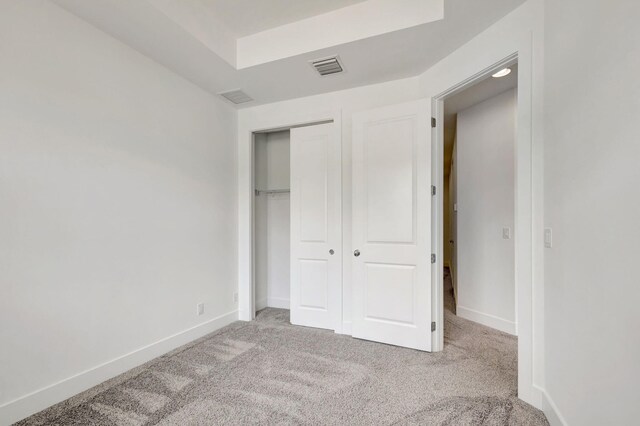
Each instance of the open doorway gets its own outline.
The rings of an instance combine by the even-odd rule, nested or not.
[[[444,100],[443,205],[443,295],[445,311],[457,316],[517,336],[514,233],[515,211],[515,155],[517,104],[517,83],[518,66],[515,62],[496,73],[490,74]]]
[[[533,66],[532,53],[526,43],[521,48],[503,52],[502,60],[496,57],[494,62],[481,65],[471,62],[465,63],[464,70],[434,84],[432,91],[432,105],[435,124],[432,134],[432,178],[438,189],[432,203],[433,207],[432,225],[433,233],[432,246],[435,252],[436,262],[433,269],[433,318],[438,325],[432,339],[438,351],[446,347],[445,328],[446,318],[457,319],[516,341],[516,347],[513,360],[518,372],[512,376],[517,382],[517,394],[520,399],[540,407],[542,395],[534,382],[541,379],[541,365],[543,354],[541,342],[542,328],[542,313],[539,299],[541,290],[540,281],[542,242],[542,224],[541,195],[542,175],[539,106],[539,98],[533,95],[532,86],[539,76],[540,68]],[[444,184],[444,105],[446,100],[488,78],[499,70],[517,65],[511,72],[517,79],[517,117],[514,156],[514,223],[511,236],[514,247],[515,316],[517,327],[517,337],[489,329],[453,314],[445,315],[443,287],[443,269],[440,264],[444,258],[443,242]]]

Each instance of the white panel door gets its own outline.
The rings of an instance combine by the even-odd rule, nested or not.
[[[335,330],[341,318],[341,151],[338,129],[333,123],[291,129],[291,305],[290,315],[292,324]]]
[[[431,190],[430,106],[426,99],[359,113],[353,116],[353,198],[353,304],[352,333],[354,337],[427,351],[431,351]]]

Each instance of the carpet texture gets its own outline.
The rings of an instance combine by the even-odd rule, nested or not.
[[[446,282],[445,347],[443,352],[433,354],[355,339],[328,331],[292,326],[288,322],[288,311],[268,308],[260,312],[251,323],[237,322],[22,421],[18,425],[116,425],[121,426],[162,425],[273,424],[337,425],[548,425],[544,414],[516,398],[516,338],[457,317],[452,312],[451,286]]]

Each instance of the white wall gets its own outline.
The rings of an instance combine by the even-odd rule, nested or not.
[[[640,289],[637,264],[640,251],[640,196],[640,169],[638,165],[640,157],[640,81],[637,74],[640,69],[640,3],[633,1],[566,0],[545,2],[546,65],[545,74],[545,226],[553,228],[553,247],[545,250],[546,377],[547,392],[556,409],[569,425],[636,425],[640,416],[638,385],[640,378],[640,313]]]
[[[290,193],[263,194],[255,198],[255,219],[256,227],[254,231],[255,245],[255,269],[256,310],[271,307],[289,309],[290,289]],[[270,133],[256,134],[255,145],[256,188],[261,189],[281,190],[290,188],[290,131],[283,131]]]
[[[515,299],[514,239],[503,239],[503,228],[508,228],[512,234],[514,227],[514,157],[516,114],[516,90],[512,89],[457,113],[456,151],[457,171],[457,260],[456,268],[457,288],[457,315],[512,334],[516,334]]]
[[[255,156],[256,168],[256,188],[261,189],[270,189],[274,190],[290,188],[290,130],[256,134],[256,152]]]
[[[197,87],[47,1],[7,1],[0,4],[0,286],[0,423],[10,422],[63,399],[237,318],[233,295],[237,287],[236,249],[237,241],[236,112]],[[196,316],[196,303],[205,302],[205,315]]]
[[[350,335],[351,295],[351,266],[353,249],[351,244],[351,119],[353,112],[421,98],[418,88],[418,78],[411,78],[391,82],[270,104],[238,110],[239,168],[239,262],[240,319],[250,319],[251,311],[246,304],[249,299],[246,292],[250,285],[250,257],[252,195],[251,186],[252,173],[251,156],[251,132],[301,123],[317,121],[328,118],[337,118],[341,127],[342,145],[342,204],[343,236],[342,252],[343,262],[343,332]]]

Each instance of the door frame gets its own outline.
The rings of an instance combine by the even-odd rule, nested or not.
[[[521,52],[514,52],[501,60],[460,81],[432,98],[433,115],[436,120],[436,127],[432,129],[433,181],[437,188],[436,194],[432,201],[432,246],[436,255],[436,261],[432,278],[435,284],[433,288],[434,306],[434,317],[437,323],[436,331],[433,336],[433,350],[442,350],[444,346],[444,297],[442,289],[443,279],[443,168],[444,134],[443,127],[445,99],[471,86],[502,68],[518,63],[517,113],[514,163],[515,167],[514,198],[515,205],[514,226],[515,272],[515,301],[516,330],[518,337],[518,396],[528,402],[538,405],[533,377],[534,351],[533,343],[534,283],[534,258],[537,248],[537,230],[540,214],[536,207],[537,196],[534,192],[534,184],[538,172],[533,149],[533,140],[532,74],[530,56]]]
[[[333,122],[337,129],[340,147],[342,147],[342,109],[335,109],[322,112],[304,113],[286,118],[266,117],[254,117],[246,122],[238,124],[238,234],[239,238],[238,251],[238,319],[244,321],[252,321],[255,317],[255,179],[255,134],[286,130],[293,128]],[[339,312],[335,332],[342,333],[343,315],[343,300],[342,253],[341,255],[340,294]],[[341,232],[338,247],[343,251],[343,236]],[[340,199],[341,222],[343,222],[342,195]],[[342,168],[340,168],[340,182],[342,182]]]

